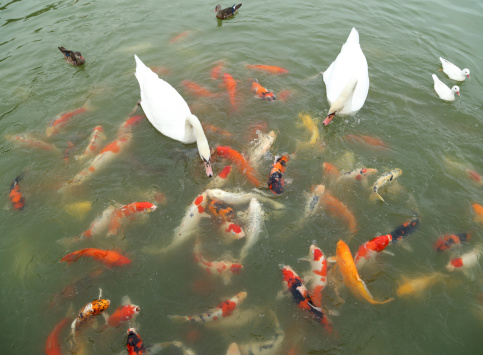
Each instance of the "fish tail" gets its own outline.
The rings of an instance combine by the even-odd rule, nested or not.
[[[186,316],[172,315],[168,315],[168,318],[173,321],[179,323],[184,323],[188,321],[190,319]]]
[[[94,111],[98,108],[96,107],[92,104],[92,103],[90,99],[88,99],[83,106],[83,107],[87,112]]]
[[[383,202],[385,202],[385,201],[379,193],[375,192],[374,192],[370,194],[369,200],[372,202],[379,200]]]
[[[379,301],[373,300],[369,303],[374,304],[384,304],[390,302],[394,300],[394,298],[390,298],[384,301]]]
[[[62,261],[70,262],[74,262],[80,258],[84,253],[84,250],[78,250],[80,251],[76,251],[65,256],[59,261],[63,262]]]

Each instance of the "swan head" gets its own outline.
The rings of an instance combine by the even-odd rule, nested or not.
[[[202,159],[205,166],[205,170],[208,177],[212,177],[213,175],[212,166],[211,168],[210,158],[206,159],[202,156]]]
[[[459,96],[460,94],[460,89],[459,87],[455,85],[455,87],[454,85],[451,89],[451,91],[458,94]]]
[[[462,73],[468,77],[469,79],[470,77],[470,70],[467,68],[466,68],[462,70]]]
[[[332,120],[335,116],[337,112],[338,111],[334,111],[334,112],[328,114],[328,116],[324,119],[323,124],[325,126],[327,126]]]

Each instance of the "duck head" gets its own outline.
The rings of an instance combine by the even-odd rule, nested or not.
[[[459,96],[460,94],[460,89],[459,87],[455,85],[455,87],[454,85],[451,89],[451,91],[458,94]]]
[[[468,77],[469,79],[470,77],[470,70],[466,68],[462,70],[462,73]]]

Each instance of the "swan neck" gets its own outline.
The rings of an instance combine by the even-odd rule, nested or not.
[[[187,118],[188,123],[189,123],[193,129],[196,139],[199,152],[202,159],[209,161],[211,155],[209,149],[208,141],[205,135],[201,124],[198,118],[195,115],[191,114]]]
[[[355,78],[351,78],[346,85],[339,95],[337,99],[333,102],[330,108],[328,113],[329,115],[337,113],[341,111],[344,107],[347,102],[351,97],[355,89],[357,83],[357,79]]]

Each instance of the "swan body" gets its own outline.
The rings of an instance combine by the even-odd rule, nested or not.
[[[205,165],[206,172],[209,177],[213,176],[210,160],[211,155],[209,145],[200,122],[196,116],[192,114],[187,104],[180,94],[168,83],[160,78],[150,69],[135,55],[136,65],[136,70],[135,75],[139,83],[141,94],[141,105],[148,119],[156,129],[166,136],[186,144],[197,142],[198,150],[201,157]]]
[[[350,35],[345,43],[336,59],[323,74],[323,79],[326,86],[327,98],[331,106],[328,113],[328,117],[324,121],[324,125],[327,125],[335,115],[348,115],[357,112],[364,104],[368,93],[369,87],[368,65],[359,43],[359,35],[356,29],[352,28]]]
[[[454,93],[455,94],[456,92],[459,96],[460,95],[459,91],[460,91],[459,87],[455,85],[451,89],[445,84],[441,81],[438,78],[435,74],[431,74],[434,81],[434,89],[439,97],[444,100],[447,101],[454,101],[455,99]]]
[[[462,70],[458,67],[444,58],[441,57],[439,58],[442,64],[443,70],[444,73],[448,75],[449,78],[458,81],[463,81],[467,78],[466,77],[470,78],[470,70],[466,68]]]

